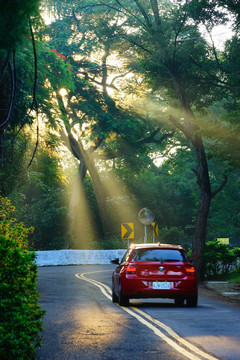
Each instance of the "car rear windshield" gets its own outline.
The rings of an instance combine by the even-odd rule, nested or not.
[[[145,261],[160,262],[186,262],[187,258],[186,254],[183,250],[171,249],[136,249],[133,254],[132,259],[132,261],[139,262]]]

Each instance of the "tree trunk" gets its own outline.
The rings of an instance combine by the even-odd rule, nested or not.
[[[80,161],[78,173],[81,181],[83,181],[85,177],[87,170],[85,163],[83,159],[80,160]]]
[[[0,171],[1,171],[3,164],[3,150],[4,152],[3,147],[3,132],[0,128]]]
[[[208,167],[205,151],[201,135],[199,133],[199,128],[194,123],[194,115],[189,104],[188,99],[184,90],[181,86],[176,78],[172,75],[172,79],[180,102],[185,115],[185,122],[183,123],[171,117],[170,120],[177,128],[179,128],[191,142],[195,152],[197,163],[197,169],[192,169],[197,177],[197,183],[199,187],[199,200],[196,218],[195,230],[193,240],[192,253],[192,257],[199,279],[202,280],[204,276],[204,254],[207,222],[211,199],[211,188],[209,176]]]
[[[209,195],[204,189],[200,188],[200,192],[198,208],[196,219],[195,230],[193,241],[192,252],[192,257],[191,257],[196,268],[199,280],[204,280],[204,257],[205,243],[207,223],[211,197]]]
[[[211,189],[209,177],[208,166],[205,152],[201,137],[199,136],[193,136],[192,142],[194,147],[198,165],[198,170],[193,170],[197,177],[197,182],[200,190],[198,207],[196,219],[195,230],[193,240],[192,255],[192,259],[194,262],[199,279],[203,281],[204,275],[204,254],[206,233],[208,216],[210,207],[211,197]]]
[[[72,134],[69,124],[65,121],[64,123],[67,134],[67,137],[62,131],[60,135],[65,142],[68,148],[72,153],[80,162],[78,172],[80,181],[83,181],[87,171],[88,171],[91,177],[93,184],[100,215],[104,234],[107,235],[110,233],[111,228],[110,223],[110,219],[107,212],[106,199],[106,193],[102,184],[97,170],[95,166],[93,158],[90,153],[95,150],[89,151],[84,150],[82,143],[80,139],[76,140]],[[66,110],[61,96],[58,93],[57,95],[59,106],[64,116],[68,115]],[[98,147],[101,143],[101,140],[98,145]]]

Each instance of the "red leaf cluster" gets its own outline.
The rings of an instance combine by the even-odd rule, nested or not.
[[[61,58],[65,61],[66,61],[66,56],[62,55],[64,54],[58,53],[57,49],[52,49],[51,47],[50,52],[52,52],[56,53],[57,56]]]

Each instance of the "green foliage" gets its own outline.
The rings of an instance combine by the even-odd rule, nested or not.
[[[235,248],[231,249],[228,245],[220,243],[216,240],[212,241],[206,243],[204,260],[205,262],[205,275],[207,279],[215,279],[218,277],[224,276],[230,272],[232,272],[236,269],[237,263],[240,257],[240,248]]]
[[[110,77],[123,78],[119,72],[118,66],[108,65],[108,58],[116,49],[116,45],[119,41],[112,24],[113,18],[109,14],[103,23],[100,18],[94,14],[90,15],[88,10],[84,11],[81,4],[73,0],[67,3],[57,1],[52,9],[52,2],[44,4],[54,12],[55,21],[43,32],[43,38],[46,33],[48,38],[43,54],[42,61],[45,67],[44,74],[50,85],[47,89],[52,92],[57,92],[61,87],[65,87],[69,92],[65,97],[65,109],[58,103],[58,113],[69,130],[78,134],[79,140],[92,145],[101,141],[102,149],[107,156],[121,153],[128,156],[130,152],[135,155],[136,151],[136,145],[134,140],[144,137],[147,131],[153,127],[134,117],[131,111],[126,111],[123,107],[116,103],[116,99],[108,95],[108,91],[104,89],[105,83],[111,84]],[[64,62],[64,57],[72,69],[72,79],[74,87],[69,86],[69,84],[63,85],[60,75],[53,77],[59,73],[57,60]],[[45,106],[44,111],[51,120],[51,111],[47,112]],[[54,59],[50,60],[50,55],[57,55]],[[110,87],[117,89],[113,81]],[[121,136],[122,141],[120,145],[118,140]],[[80,131],[76,131],[78,123]],[[137,151],[142,151],[139,145]],[[81,17],[81,23],[77,19]],[[103,64],[104,60],[107,65]]]
[[[225,277],[221,277],[221,279],[227,281],[236,282],[240,284],[240,279],[239,266],[236,271],[228,273],[225,275],[223,276]]]
[[[37,274],[37,267],[34,262],[35,258],[35,254],[23,249],[19,247],[19,242],[0,236],[0,296],[1,300],[0,305],[0,358],[4,360],[15,359],[13,360],[34,359],[35,348],[40,345],[40,338],[38,334],[42,329],[42,324],[40,320],[44,313],[40,308],[38,301],[38,295],[36,282]]]
[[[31,229],[27,229],[23,223],[19,223],[11,216],[14,209],[10,202],[7,198],[0,198],[0,300],[0,358],[4,360],[12,359],[17,360],[34,359],[35,348],[41,344],[39,334],[42,329],[42,323],[40,320],[45,312],[40,309],[38,302],[37,279],[37,266],[35,262],[36,255],[27,250],[28,244],[27,237]]]
[[[167,228],[169,227],[163,227],[161,228],[159,236],[162,243],[166,243],[173,244],[179,245],[178,244],[183,246],[185,236],[184,232],[181,228],[173,226],[174,227]]]
[[[0,232],[6,239],[10,239],[14,240],[18,244],[19,248],[27,249],[28,247],[28,234],[33,232],[33,228],[26,228],[24,224],[25,223],[19,223],[13,216],[12,218],[12,213],[15,209],[15,207],[11,205],[11,203],[9,199],[8,198],[4,198],[0,196]]]
[[[4,0],[0,0],[0,7],[1,10],[0,15],[0,25],[1,23],[0,32],[0,49],[11,49],[17,47],[15,46],[24,41],[26,35],[28,35],[30,31],[29,28],[29,20],[31,16],[35,16],[39,14],[39,6],[40,0],[10,0],[6,1]]]
[[[10,131],[5,135],[3,143],[4,151],[4,157],[2,166],[0,174],[0,196],[6,196],[12,192],[16,186],[24,180],[26,169],[25,170],[26,164],[26,154],[28,142],[28,138],[21,134],[15,139],[14,143],[11,143],[11,140],[14,136],[14,132]]]
[[[172,159],[165,163],[159,170],[156,167],[155,171],[147,170],[142,170],[140,174],[133,176],[133,172],[129,172],[129,176],[124,179],[126,182],[130,191],[138,201],[140,207],[147,207],[154,210],[156,218],[156,221],[159,225],[159,229],[164,228],[168,228],[169,229],[173,227],[179,228],[186,233],[184,235],[191,235],[184,229],[192,222],[195,203],[195,191],[196,193],[195,179],[189,176],[190,169],[188,168],[189,164],[185,161],[183,168],[179,158],[175,157],[175,161]],[[172,172],[174,169],[174,175]],[[181,174],[178,173],[179,170]]]
[[[61,174],[59,160],[55,153],[47,148],[40,149],[36,156],[32,165],[27,171],[24,182],[18,185],[11,194],[12,201],[16,207],[16,217],[29,226],[33,226],[35,230],[29,237],[30,247],[35,250],[60,249],[68,247],[67,234],[68,223],[67,220],[67,214],[68,210],[65,204],[65,188],[63,184],[63,180]]]
[[[240,237],[240,179],[239,177],[240,173],[238,169],[229,173],[229,178],[226,186],[222,189],[221,194],[219,194],[213,199],[210,210],[208,224],[207,235],[207,239],[211,239],[220,237]]]
[[[34,233],[29,238],[30,245],[35,250],[50,250],[68,248],[68,242],[67,233],[68,229],[67,214],[68,209],[64,204],[64,192],[62,188],[57,188],[44,192],[40,192],[34,202],[32,203],[25,202],[25,212],[23,216],[25,223],[32,223],[35,229]]]
[[[174,238],[176,242],[183,236],[192,236],[198,202],[198,193],[196,178],[191,169],[197,167],[188,142],[176,131],[173,139],[161,142],[161,136],[168,127],[168,109],[184,122],[182,113],[178,113],[179,101],[172,79],[172,74],[176,77],[184,90],[195,114],[202,135],[206,138],[205,147],[208,153],[208,163],[214,164],[214,159],[224,160],[218,179],[211,167],[209,171],[213,190],[218,186],[224,170],[229,169],[229,163],[234,167],[239,166],[239,66],[239,36],[234,37],[228,42],[224,52],[214,52],[198,30],[198,25],[203,22],[210,27],[225,20],[216,2],[192,0],[184,3],[165,1],[159,7],[161,24],[157,22],[151,7],[154,2],[109,0],[100,4],[97,0],[46,1],[42,6],[48,6],[54,15],[54,20],[49,26],[42,28],[35,26],[34,33],[37,53],[38,75],[36,100],[41,117],[47,128],[44,136],[49,145],[39,148],[31,168],[25,170],[28,136],[24,133],[11,144],[16,132],[24,123],[33,124],[33,117],[25,117],[33,100],[32,93],[34,78],[34,60],[27,16],[37,13],[38,0],[0,1],[1,7],[0,23],[7,26],[1,28],[1,40],[7,47],[13,43],[25,45],[17,48],[16,60],[17,87],[11,121],[4,137],[4,151],[5,159],[1,174],[0,194],[4,196],[9,194],[17,207],[17,216],[26,223],[34,225],[35,231],[30,238],[30,244],[36,249],[56,249],[68,246],[67,223],[66,219],[68,210],[65,201],[65,190],[61,175],[59,157],[56,156],[57,136],[48,136],[50,126],[57,131],[65,125],[90,151],[99,146],[95,160],[105,156],[113,161],[117,175],[128,187],[137,206],[153,208],[160,228],[167,241]],[[216,231],[239,236],[239,172],[230,173],[231,179],[221,193],[212,199],[208,230],[208,239],[216,238]],[[84,180],[84,186],[96,230],[103,238],[99,209],[90,178]],[[133,110],[127,107],[125,97],[129,88],[133,99],[138,97],[140,87],[149,101],[148,106],[137,100],[134,106],[143,116],[133,114]],[[2,83],[0,98],[7,98],[0,108],[8,108],[11,81],[6,67]],[[110,199],[112,213],[117,229],[113,234],[119,234],[119,212],[121,195],[120,190],[114,199]],[[152,159],[154,153],[167,155],[169,159],[158,168],[154,166]],[[57,101],[60,88],[65,88],[64,107]],[[230,6],[232,2],[221,0],[219,4]],[[124,77],[129,71],[134,77]],[[109,97],[108,88],[115,92]],[[13,13],[11,7],[14,2],[16,6]],[[74,238],[71,245],[78,246]],[[122,61],[114,63],[113,57]],[[11,24],[11,31],[4,37]],[[208,114],[203,120],[202,113]],[[6,58],[6,48],[2,53]],[[22,15],[14,16],[15,11]],[[99,173],[102,166],[99,160]]]
[[[1,233],[7,237],[17,238],[18,236],[22,238],[24,233],[31,229],[25,230],[19,222],[23,222],[29,227],[34,227],[35,231],[31,233],[27,241],[31,249],[58,249],[67,247],[67,214],[68,210],[66,204],[64,180],[61,170],[59,157],[56,152],[56,138],[49,133],[45,135],[46,145],[39,148],[31,167],[27,169],[25,152],[22,149],[21,159],[18,157],[10,157],[8,163],[5,160],[1,175],[0,194],[9,197],[16,209],[14,217],[9,213],[8,217],[4,214],[4,218],[11,219],[11,236],[8,236],[2,228],[4,221],[0,224]],[[21,149],[22,136],[20,136],[15,144]],[[7,203],[0,202],[1,208],[6,208],[8,200],[3,200]],[[9,219],[6,227],[10,227]],[[17,234],[15,237],[13,231]],[[14,218],[18,219],[18,223]],[[18,233],[16,228],[19,228]],[[17,155],[17,148],[15,153]]]

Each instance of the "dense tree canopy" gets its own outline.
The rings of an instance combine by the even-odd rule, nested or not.
[[[193,255],[199,274],[203,275],[204,240],[219,236],[239,236],[238,207],[235,194],[239,192],[239,77],[239,4],[233,1],[204,1],[110,0],[42,1],[41,8],[43,16],[50,15],[51,22],[46,26],[36,19],[39,2],[19,2],[18,14],[26,7],[22,26],[18,21],[9,33],[11,40],[1,43],[1,80],[4,84],[1,108],[2,129],[1,146],[5,152],[2,170],[1,194],[12,196],[19,205],[19,216],[24,218],[29,226],[32,220],[36,231],[31,243],[36,248],[83,247],[100,245],[100,239],[119,237],[120,222],[137,222],[137,213],[141,207],[154,208],[163,240],[193,244]],[[211,31],[216,25],[225,24],[230,18],[233,24],[233,35],[219,51]],[[75,191],[72,186],[74,167],[78,168],[78,182],[85,196],[77,206]],[[72,197],[68,220],[64,220],[68,212],[66,193]],[[136,224],[136,237],[142,237],[141,224]],[[59,224],[54,236],[50,227],[53,221]],[[78,232],[68,227],[68,223],[78,227]],[[227,211],[226,202],[230,204],[231,210]],[[231,223],[220,218],[228,219],[231,213]],[[39,208],[46,209],[43,216]],[[203,34],[208,34],[209,42]],[[4,12],[10,9],[5,5]],[[32,165],[27,169],[29,161]]]
[[[153,0],[148,2],[136,1],[130,2],[113,0],[105,3],[86,2],[86,7],[95,16],[101,14],[104,18],[106,25],[110,12],[113,19],[118,19],[111,24],[111,28],[115,29],[124,50],[137,55],[136,66],[145,79],[149,87],[160,95],[164,90],[165,94],[164,111],[168,110],[170,123],[184,134],[189,141],[196,156],[196,166],[193,170],[196,176],[200,191],[199,195],[198,208],[193,246],[193,257],[196,263],[199,273],[203,273],[203,258],[207,221],[211,200],[222,188],[225,184],[227,179],[226,174],[221,185],[212,191],[205,148],[201,132],[202,123],[200,122],[199,115],[205,109],[215,100],[222,97],[221,93],[224,87],[230,88],[231,84],[223,80],[224,75],[214,43],[210,47],[200,34],[198,25],[202,24],[209,32],[213,25],[222,23],[222,13],[217,6],[211,3],[190,1],[183,4],[179,2],[160,2]]]

